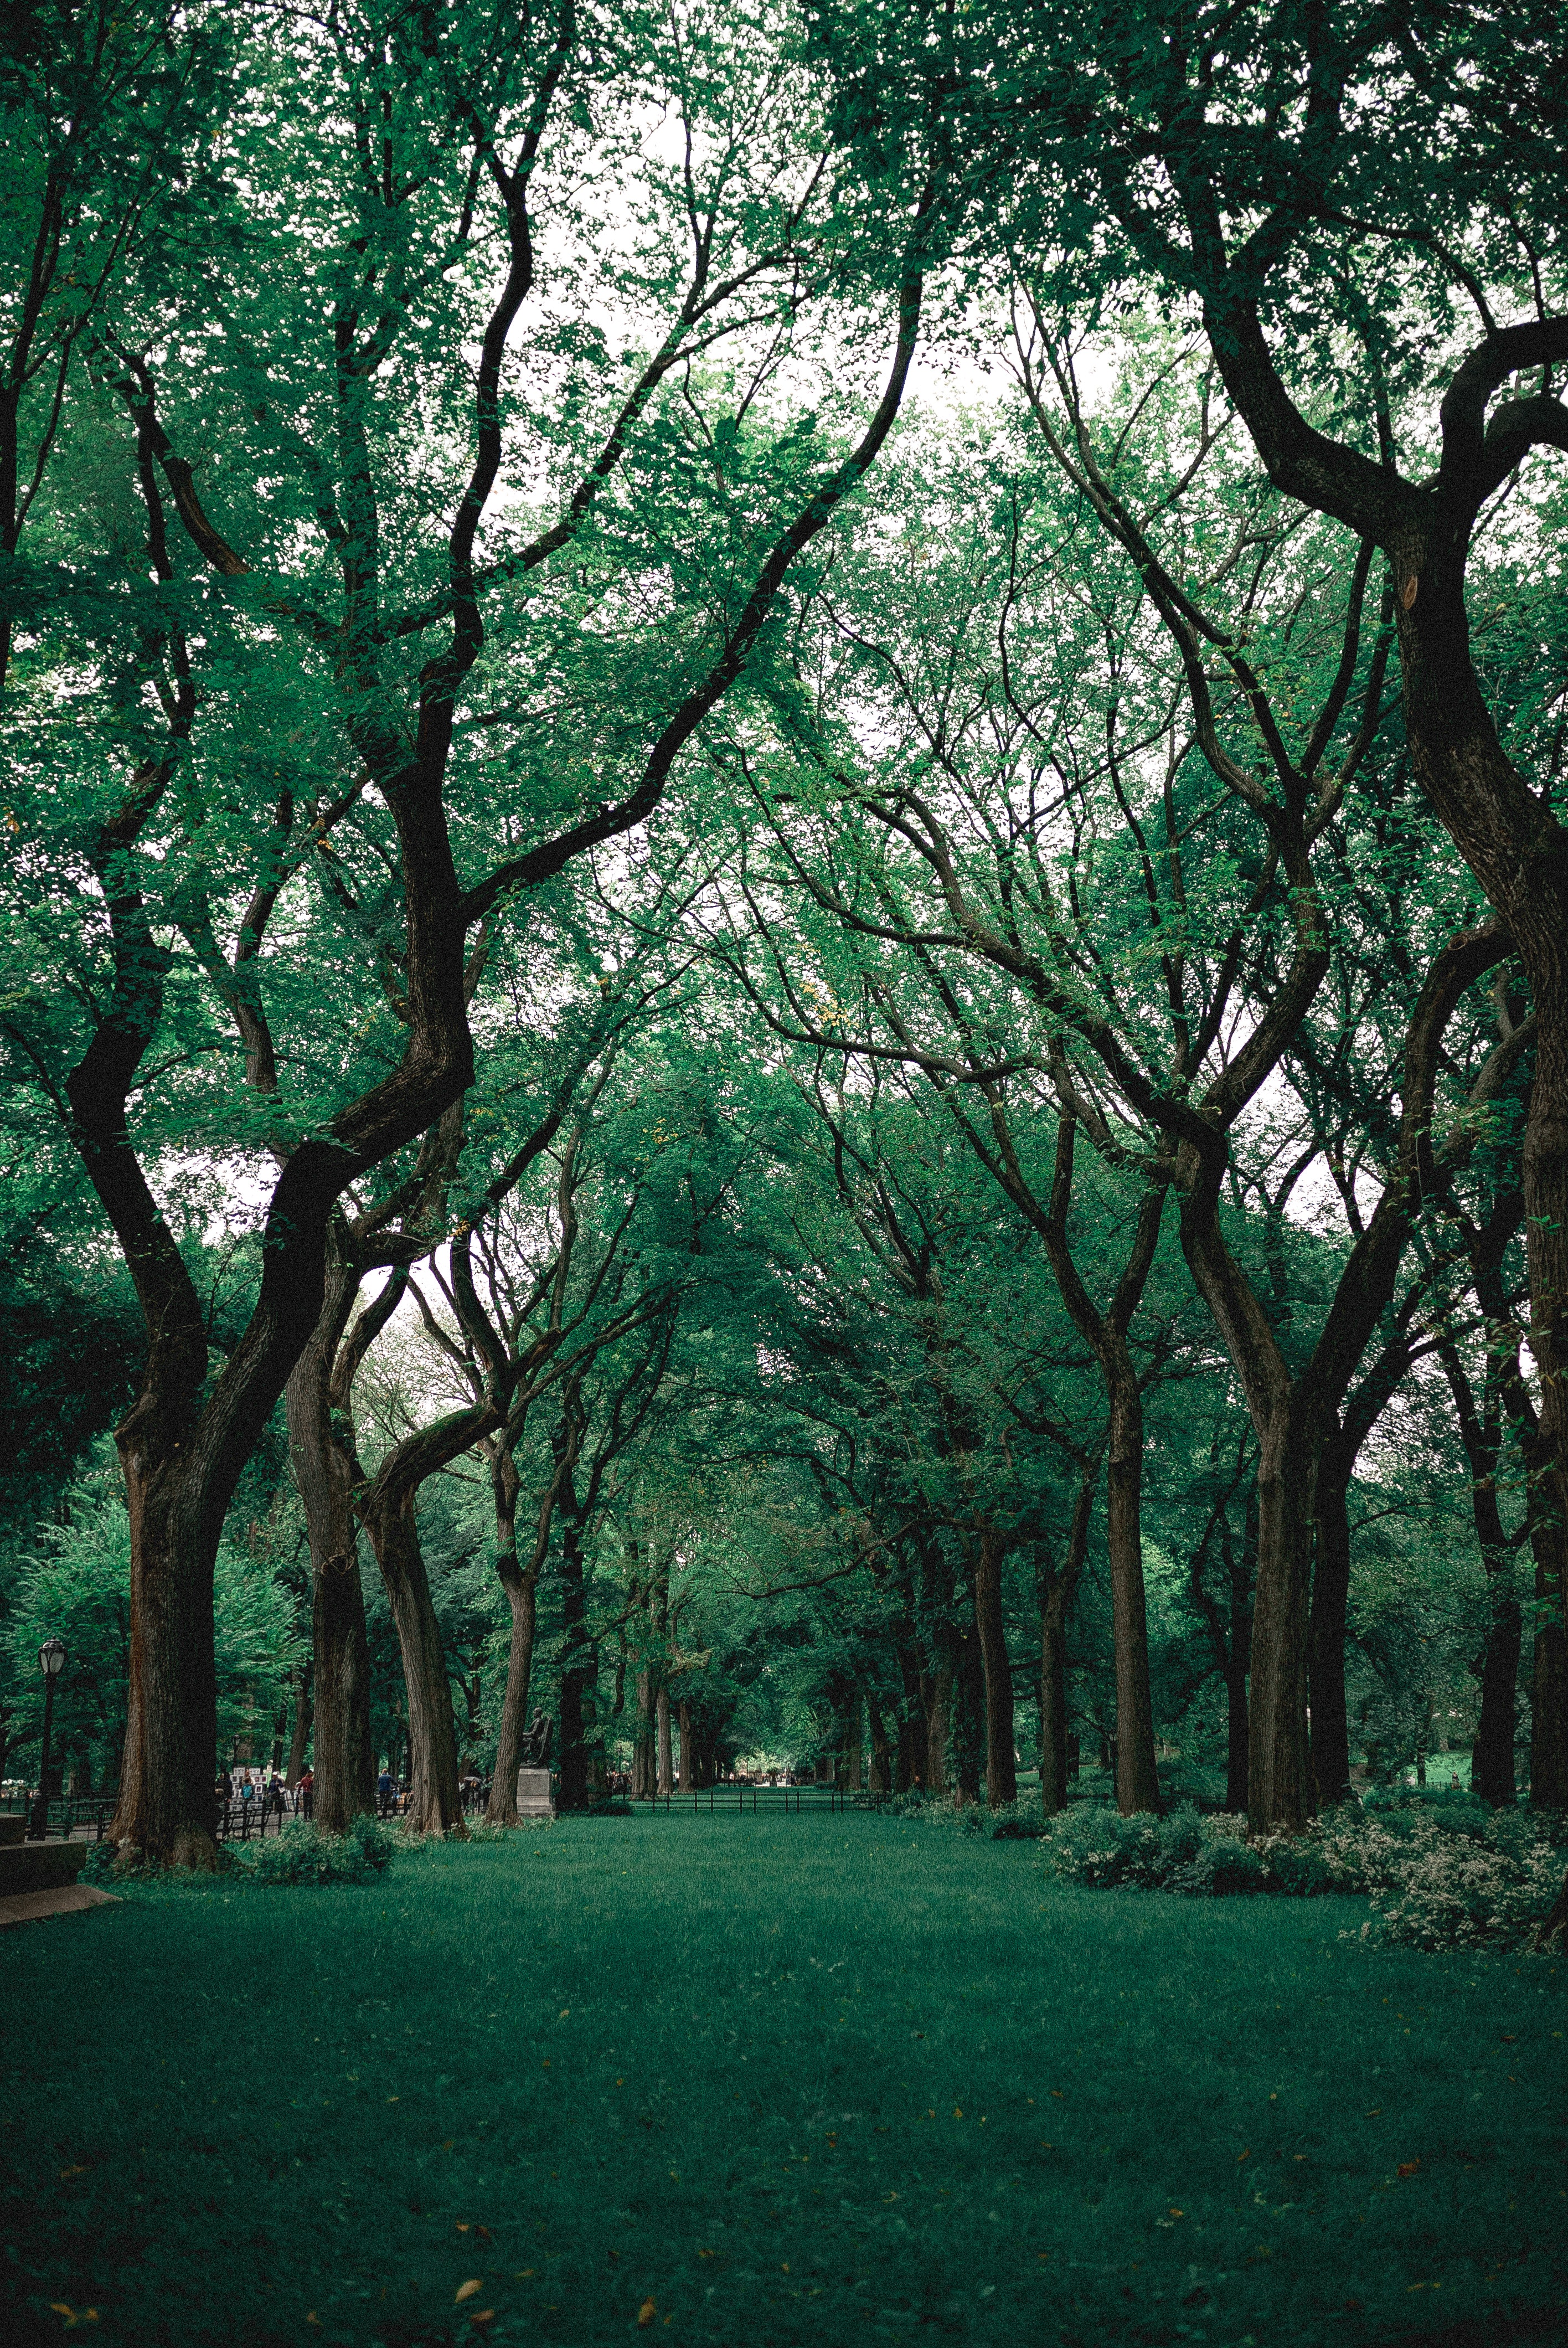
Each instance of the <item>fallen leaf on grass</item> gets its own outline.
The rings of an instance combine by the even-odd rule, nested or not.
[[[637,2322],[640,2327],[646,2326],[652,2322],[657,2313],[656,2302],[651,2298],[648,2298],[638,2310]]]
[[[1246,2160],[1250,2156],[1250,2147],[1245,2148],[1237,2157],[1237,2164],[1239,2165]]]
[[[86,2164],[77,2164],[61,2169],[59,2173],[60,2180],[64,2181],[75,2176],[86,2173]]]
[[[459,2303],[478,2293],[482,2288],[482,2279],[474,2278],[464,2281],[458,2287],[455,2294],[455,2303]]]
[[[1418,2171],[1420,2166],[1419,2158],[1399,2164],[1397,2173],[1401,2178],[1412,2176]]]
[[[471,2312],[469,2320],[472,2324],[484,2326],[494,2320],[496,2312],[493,2308]]]

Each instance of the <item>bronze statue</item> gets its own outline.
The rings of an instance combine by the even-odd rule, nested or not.
[[[532,1719],[521,1740],[519,1749],[519,1766],[540,1768],[548,1766],[554,1724],[541,1707],[537,1707]]]

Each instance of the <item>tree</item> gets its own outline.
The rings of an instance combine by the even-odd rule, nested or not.
[[[1497,694],[1493,651],[1476,628],[1492,573],[1494,522],[1510,506],[1545,539],[1554,527],[1535,451],[1568,448],[1568,415],[1553,386],[1568,347],[1557,192],[1565,119],[1556,12],[1532,0],[1483,7],[1460,22],[1437,6],[1392,13],[1377,5],[1206,12],[1157,3],[1136,10],[1027,8],[964,30],[989,47],[963,103],[981,135],[998,248],[1022,254],[1086,315],[1128,287],[1194,317],[1270,479],[1283,496],[1332,520],[1385,562],[1411,766],[1430,807],[1471,869],[1525,970],[1540,1035],[1523,1151],[1532,1354],[1542,1383],[1538,1476],[1553,1559],[1544,1571],[1547,1639],[1558,1638],[1568,1599],[1568,843],[1552,799],[1561,735],[1551,714],[1563,688],[1557,632],[1548,619],[1534,635],[1532,687],[1522,705]],[[1005,154],[1013,178],[1004,198],[995,172]]]
[[[444,15],[375,0],[318,26],[259,12],[233,21],[233,63],[200,233],[128,276],[86,333],[67,334],[29,528],[54,564],[17,694],[19,794],[8,990],[11,1043],[68,1136],[137,1284],[149,1344],[141,1395],[120,1433],[133,1538],[131,1725],[114,1837],[126,1852],[210,1863],[211,1563],[237,1477],[318,1321],[333,1212],[348,1186],[418,1142],[472,1080],[471,942],[597,844],[632,830],[660,804],[685,745],[757,656],[790,565],[874,463],[898,407],[917,335],[937,179],[919,144],[882,169],[917,199],[895,263],[897,343],[882,396],[853,446],[806,426],[671,527],[689,479],[638,506],[670,452],[674,386],[705,428],[731,395],[700,371],[726,334],[752,354],[753,388],[807,357],[811,311],[879,296],[825,241],[840,176],[795,136],[812,89],[774,19],[595,19],[569,1],[525,18],[466,5]],[[190,1270],[159,1195],[173,1138],[200,1128],[205,1148],[268,1167],[251,1319],[214,1377]],[[535,689],[549,701],[574,651],[569,696],[591,704],[602,638],[581,629],[584,551],[591,608],[651,563],[682,582],[645,634],[629,621],[621,705],[539,776]],[[569,191],[587,161],[647,221],[626,251],[573,213]],[[541,305],[534,255],[539,214],[555,203],[568,247],[557,279],[571,314]],[[653,89],[691,139],[684,166],[648,159],[640,108]],[[74,154],[74,86],[26,84],[56,148]],[[27,190],[37,252],[58,258],[62,197],[48,174]],[[113,201],[131,218],[146,161],[108,141]],[[630,386],[592,319],[603,300],[632,324]],[[543,484],[538,523],[497,502],[504,469]],[[204,446],[219,458],[227,513],[214,520],[191,461]],[[508,350],[529,303],[539,325],[528,369]],[[87,683],[68,705],[53,688],[64,664]],[[514,664],[529,689],[492,700]]]

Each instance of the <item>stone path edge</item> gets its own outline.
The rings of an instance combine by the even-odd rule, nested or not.
[[[58,1914],[84,1911],[102,1904],[120,1904],[115,1896],[92,1886],[75,1884],[16,1894],[0,1900],[0,1928],[44,1920]]]

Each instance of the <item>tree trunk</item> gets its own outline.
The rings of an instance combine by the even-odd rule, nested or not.
[[[1538,1563],[1536,1588],[1537,1605],[1542,1616],[1535,1634],[1532,1684],[1531,1804],[1533,1808],[1568,1809],[1568,1637],[1561,1622],[1552,1618],[1550,1611],[1554,1592]]]
[[[1007,1652],[1002,1604],[1003,1543],[989,1528],[981,1533],[975,1552],[975,1625],[980,1653],[985,1717],[985,1786],[988,1807],[997,1808],[1017,1798],[1012,1682]]]
[[[449,1678],[416,1524],[416,1487],[390,1505],[367,1510],[366,1527],[387,1591],[400,1643],[406,1694],[409,1794],[405,1820],[410,1831],[466,1834],[459,1793],[456,1730]]]
[[[1144,1416],[1132,1364],[1124,1344],[1119,1344],[1115,1371],[1109,1375],[1110,1430],[1106,1461],[1107,1496],[1107,1540],[1111,1574],[1117,1706],[1116,1787],[1118,1810],[1123,1816],[1159,1809],[1159,1789],[1154,1751],[1141,1531],[1141,1499]]]
[[[212,1570],[218,1540],[199,1539],[203,1466],[191,1447],[182,1463],[179,1439],[170,1440],[169,1465],[159,1462],[144,1437],[150,1416],[145,1393],[118,1433],[130,1524],[130,1622],[128,1725],[118,1797],[109,1836],[122,1862],[139,1855],[177,1867],[215,1867],[213,1790],[217,1774],[216,1694]]]
[[[634,1798],[650,1798],[657,1787],[656,1681],[653,1668],[651,1663],[639,1671],[637,1681],[637,1715],[633,1750],[632,1791]]]
[[[375,1775],[370,1717],[370,1666],[353,1493],[360,1478],[349,1411],[351,1395],[334,1395],[333,1381],[341,1344],[359,1288],[359,1272],[344,1261],[341,1230],[331,1236],[323,1309],[286,1385],[286,1411],[292,1468],[305,1516],[311,1560],[314,1724],[313,1816],[323,1832],[343,1833],[354,1818],[375,1807]]]
[[[1481,1662],[1481,1709],[1472,1751],[1471,1791],[1479,1799],[1498,1807],[1512,1807],[1516,1799],[1515,1745],[1517,1724],[1517,1684],[1522,1641],[1522,1610],[1510,1591],[1495,1594],[1485,1646]]]
[[[1073,1260],[1067,1234],[1074,1177],[1077,1119],[1069,1114],[1059,1118],[1049,1213],[1043,1214],[1019,1175],[1009,1187],[1041,1234],[1062,1301],[1076,1328],[1093,1351],[1107,1397],[1107,1537],[1112,1595],[1112,1634],[1117,1697],[1116,1790],[1119,1812],[1126,1816],[1159,1808],[1159,1792],[1154,1754],[1141,1530],[1143,1422],[1140,1390],[1127,1336],[1153,1266],[1170,1177],[1170,1160],[1163,1159],[1160,1179],[1148,1187],[1140,1204],[1133,1239],[1111,1308],[1103,1313],[1094,1304]]]
[[[496,1521],[496,1568],[508,1603],[510,1622],[507,1679],[487,1817],[490,1824],[517,1825],[517,1785],[521,1741],[527,1726],[537,1613],[537,1575],[532,1560],[527,1571],[519,1565],[516,1545],[516,1509],[520,1483],[510,1450],[503,1447],[492,1465],[492,1486]]]
[[[948,1724],[953,1694],[954,1676],[951,1666],[942,1661],[929,1675],[926,1731],[927,1764],[927,1791],[933,1796],[944,1796],[950,1790],[948,1778]]]
[[[835,1776],[842,1789],[860,1792],[863,1785],[862,1694],[858,1684],[851,1683],[846,1685],[840,1684],[835,1693],[835,1707],[839,1725],[838,1755]]]
[[[1246,1816],[1249,1797],[1249,1726],[1246,1673],[1231,1663],[1225,1673],[1227,1705],[1226,1789],[1225,1808],[1231,1816]]]
[[[1345,1666],[1350,1561],[1348,1491],[1351,1466],[1342,1440],[1326,1444],[1319,1472],[1310,1624],[1310,1746],[1317,1805],[1320,1810],[1345,1801],[1351,1797]]]
[[[885,1796],[892,1790],[893,1761],[883,1713],[873,1688],[868,1684],[865,1692],[871,1737],[870,1791]]]
[[[303,1768],[312,1729],[313,1713],[312,1684],[313,1665],[308,1661],[296,1668],[292,1675],[295,1694],[293,1728],[286,1781],[290,1791],[297,1787]]]
[[[1040,1707],[1040,1766],[1042,1807],[1046,1816],[1054,1816],[1067,1804],[1069,1776],[1078,1774],[1074,1741],[1070,1735],[1067,1687],[1066,1623],[1087,1557],[1094,1494],[1100,1474],[1101,1454],[1098,1448],[1079,1456],[1080,1476],[1065,1555],[1060,1570],[1054,1571],[1043,1545],[1037,1549],[1035,1576],[1041,1626]]]
[[[1068,1740],[1067,1661],[1062,1584],[1059,1576],[1042,1605],[1040,1687],[1041,1805],[1045,1817],[1054,1817],[1067,1806],[1069,1748]]]
[[[1181,1219],[1183,1246],[1196,1286],[1207,1303],[1237,1372],[1258,1442],[1256,1581],[1253,1611],[1248,1734],[1248,1817],[1253,1832],[1299,1832],[1316,1812],[1307,1725],[1310,1565],[1322,1427],[1302,1400],[1259,1297],[1225,1245],[1217,1212],[1220,1160],[1196,1165],[1195,1153],[1184,1149],[1182,1173],[1188,1185]]]
[[[895,1624],[893,1635],[902,1689],[893,1789],[901,1793],[915,1787],[925,1788],[928,1776],[927,1742],[927,1697],[914,1632],[912,1592],[906,1587],[904,1618]]]
[[[656,1789],[659,1796],[666,1797],[673,1793],[673,1766],[670,1697],[667,1686],[661,1681],[656,1696],[658,1776]]]
[[[1253,1619],[1248,1727],[1249,1764],[1247,1811],[1254,1831],[1298,1831],[1315,1814],[1315,1789],[1307,1725],[1309,1657],[1308,1597],[1318,1448],[1300,1426],[1296,1409],[1286,1407],[1259,1429],[1257,1568]]]
[[[949,1719],[948,1776],[958,1804],[978,1803],[981,1797],[985,1754],[985,1682],[979,1643],[970,1622],[958,1643]]]
[[[569,1468],[559,1480],[559,1506],[561,1509],[561,1779],[557,1798],[563,1810],[587,1810],[596,1780],[596,1739],[599,1735],[599,1651],[587,1628],[587,1570],[582,1554],[582,1519],[578,1511],[578,1492]]]

